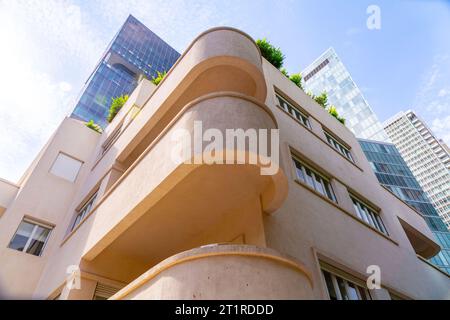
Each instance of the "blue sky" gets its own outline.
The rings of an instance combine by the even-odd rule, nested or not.
[[[252,0],[227,1],[163,0],[109,0],[87,1],[65,0],[0,0],[0,69],[2,73],[0,80],[0,145],[2,152],[0,159],[0,177],[16,182],[63,118],[70,112],[83,84],[110,40],[130,13],[135,16],[181,53],[199,32],[214,26],[225,25],[239,28],[256,38],[266,37],[286,54],[285,66],[291,73],[300,71],[332,45],[382,122],[401,110],[413,109],[424,118],[437,135],[450,144],[450,2],[433,0],[388,1],[340,0],[284,0],[274,1]],[[381,30],[367,30],[367,8],[372,3],[381,8]]]

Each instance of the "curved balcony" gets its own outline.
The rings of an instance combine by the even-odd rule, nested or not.
[[[134,121],[133,125],[128,128],[127,139],[117,156],[119,162],[130,165],[152,140],[156,138],[162,129],[169,124],[173,117],[185,106],[201,96],[224,91],[238,93],[254,98],[258,101],[264,103],[267,93],[267,89],[262,68],[260,52],[253,39],[243,32],[232,28],[220,27],[208,30],[197,37],[179,59],[146,102],[138,117]]]
[[[177,254],[165,260],[146,272],[109,299],[116,300],[187,299],[312,299],[312,279],[308,271],[299,263],[271,249],[245,245],[210,245]]]
[[[199,98],[184,107],[172,122],[98,202],[92,213],[73,236],[78,241],[84,242],[83,258],[94,265],[110,266],[108,262],[117,259],[117,266],[124,260],[117,257],[129,256],[144,262],[135,268],[139,274],[130,274],[131,279],[118,277],[112,273],[108,276],[125,281],[130,281],[153,265],[178,252],[209,243],[228,242],[238,237],[244,238],[243,243],[265,246],[262,214],[274,212],[283,202],[287,194],[288,187],[285,175],[278,167],[278,158],[267,156],[279,152],[279,145],[272,146],[267,153],[252,149],[250,143],[228,145],[225,140],[215,151],[216,156],[225,160],[230,151],[237,155],[234,162],[222,164],[220,160],[212,164],[205,162],[195,163],[195,158],[201,156],[211,161],[210,142],[204,142],[200,149],[195,143],[191,143],[188,150],[179,154],[180,159],[173,159],[178,144],[174,139],[179,132],[190,133],[195,137],[196,124],[201,123],[204,134],[210,129],[217,134],[227,137],[227,130],[239,129],[244,132],[250,129],[264,129],[268,136],[256,135],[258,146],[272,143],[271,130],[277,127],[273,116],[269,109],[254,98],[235,93],[224,92],[207,95]],[[264,168],[275,168],[272,174],[262,174]],[[237,156],[243,156],[238,162]]]

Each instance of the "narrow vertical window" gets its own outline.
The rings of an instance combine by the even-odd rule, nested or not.
[[[96,191],[86,202],[81,208],[82,209],[78,210],[75,218],[71,228],[70,230],[72,231],[86,216],[91,210],[96,200],[98,191]]]

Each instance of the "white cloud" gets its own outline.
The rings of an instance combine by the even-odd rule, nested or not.
[[[448,55],[436,55],[430,67],[423,77],[420,89],[416,95],[413,108],[430,126],[435,135],[439,138],[443,139],[446,143],[450,143],[450,101],[449,97],[450,93],[450,89],[448,86],[448,76],[450,73],[450,56]]]
[[[30,43],[35,45],[33,49],[37,49],[41,65],[49,55],[53,58],[51,62],[53,64],[63,62],[68,53],[84,64],[91,64],[96,62],[104,49],[105,43],[92,27],[88,24],[85,16],[81,11],[80,7],[76,5],[70,0],[3,0],[1,6],[5,16],[13,17],[16,25],[25,27],[27,33],[30,37]]]
[[[433,120],[431,128],[434,134],[439,138],[443,139],[446,143],[446,144],[450,145],[450,115],[447,116],[443,118],[438,118]]]
[[[438,96],[438,97],[442,97],[446,96],[450,94],[450,89],[441,89],[440,91],[439,89]]]
[[[68,92],[72,90],[72,85],[70,83],[63,81],[62,80],[59,84],[59,89],[64,92]]]
[[[111,39],[130,13],[134,15],[157,34],[180,51],[184,49],[194,37],[207,28],[219,25],[231,25],[213,1],[205,0],[194,1],[180,0],[169,1],[163,0],[150,1],[146,0],[104,0],[80,2],[73,0],[0,0],[0,43],[8,45],[0,51],[0,69],[2,73],[0,80],[0,95],[2,99],[0,106],[0,146],[3,152],[0,158],[0,176],[14,181],[18,179],[63,118],[71,109],[76,96],[84,81],[92,70]],[[235,0],[227,12],[227,17],[233,17],[233,13],[239,11],[243,2]],[[247,21],[242,21],[243,25],[233,25],[245,29]]]
[[[70,104],[74,97],[68,93],[71,84],[63,82],[58,83],[47,74],[35,70],[35,58],[33,54],[32,45],[26,31],[17,22],[15,17],[8,15],[6,11],[1,11],[0,16],[1,25],[0,30],[0,42],[8,44],[7,50],[0,50],[0,70],[2,70],[2,77],[0,77],[0,93],[2,100],[0,107],[0,144],[2,151],[2,157],[0,157],[0,177],[15,181],[19,178],[62,119],[69,111]]]

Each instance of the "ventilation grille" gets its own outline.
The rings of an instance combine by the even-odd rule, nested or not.
[[[94,300],[102,300],[110,298],[112,296],[120,290],[119,288],[114,287],[106,285],[101,283],[97,283],[96,290],[95,288]]]

